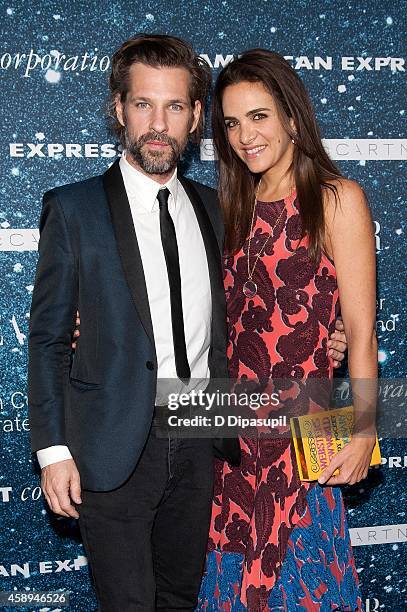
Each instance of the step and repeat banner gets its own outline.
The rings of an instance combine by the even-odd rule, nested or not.
[[[245,49],[263,46],[283,54],[299,73],[309,88],[327,149],[345,174],[364,186],[374,218],[378,269],[377,326],[381,375],[387,379],[405,379],[407,317],[405,261],[406,233],[405,161],[407,157],[407,142],[404,131],[406,115],[404,2],[323,1],[214,0],[190,1],[64,0],[57,2],[32,0],[0,1],[2,36],[0,44],[1,163],[0,236],[1,280],[0,303],[0,425],[1,447],[0,482],[0,591],[62,591],[71,593],[69,607],[57,599],[40,602],[33,608],[20,605],[19,610],[91,612],[96,606],[86,559],[75,522],[49,514],[39,487],[38,469],[30,454],[26,380],[29,313],[37,257],[38,225],[42,194],[50,188],[103,172],[119,154],[113,137],[107,132],[104,110],[112,52],[136,32],[170,33],[189,40],[210,65],[215,79],[219,69]],[[346,492],[348,517],[366,611],[406,609],[407,524],[406,445],[402,434],[395,439],[382,439],[382,467],[372,470],[368,480]],[[185,161],[188,176],[210,185],[216,185],[214,155],[209,122],[200,148],[191,149]],[[404,385],[394,383],[386,392],[404,404]]]

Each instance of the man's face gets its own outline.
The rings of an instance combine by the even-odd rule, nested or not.
[[[189,134],[196,129],[201,110],[201,103],[197,101],[192,109],[189,94],[190,74],[186,69],[177,67],[152,67],[137,62],[130,68],[129,79],[129,90],[124,104],[118,99],[116,103],[117,120],[125,127],[125,145],[129,155],[129,161],[142,172],[161,181],[172,173],[187,143]]]

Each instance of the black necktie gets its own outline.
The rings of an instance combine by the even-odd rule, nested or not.
[[[157,197],[159,203],[160,213],[160,227],[162,244],[168,273],[170,292],[171,314],[174,349],[177,376],[186,382],[189,382],[191,374],[187,356],[185,339],[181,289],[181,282],[177,241],[174,224],[170,215],[168,208],[168,198],[170,194],[168,188],[159,189]]]

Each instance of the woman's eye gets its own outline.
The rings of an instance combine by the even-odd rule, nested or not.
[[[266,115],[262,113],[258,113],[253,116],[253,119],[257,121],[257,120],[261,120],[262,119],[267,118],[267,115]]]
[[[235,121],[229,121],[225,123],[227,129],[230,129],[236,126],[237,124],[237,122]]]

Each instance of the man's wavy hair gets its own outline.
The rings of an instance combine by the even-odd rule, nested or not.
[[[197,55],[190,44],[176,37],[166,35],[150,34],[141,33],[124,42],[114,54],[112,60],[112,67],[109,82],[109,96],[107,106],[107,113],[111,123],[111,128],[123,146],[125,146],[124,127],[119,123],[116,112],[116,102],[119,95],[122,103],[124,103],[129,89],[129,74],[131,66],[136,63],[140,63],[154,67],[174,67],[185,68],[190,74],[189,96],[192,107],[198,99],[202,105],[201,115],[196,129],[191,135],[191,141],[199,143],[203,131],[205,102],[211,83],[211,71],[206,61]]]

